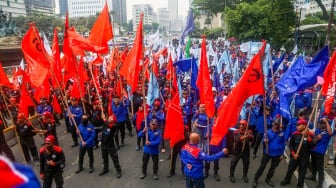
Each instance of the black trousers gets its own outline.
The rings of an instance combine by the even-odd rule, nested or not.
[[[159,156],[158,154],[149,154],[143,153],[143,159],[142,157],[143,162],[142,167],[142,171],[145,175],[147,172],[147,168],[150,156],[152,158],[153,164],[153,174],[157,174],[158,170],[158,166]]]
[[[260,144],[262,140],[263,136],[263,134],[261,133],[256,133],[256,135],[255,139],[256,137],[253,149],[253,153],[255,156],[257,152]]]
[[[125,135],[125,122],[120,122],[116,124],[116,130],[115,141],[118,148],[120,146],[119,141],[118,132],[120,132],[121,138],[121,143],[124,143]]]
[[[248,150],[249,151],[245,151],[242,153],[234,154],[232,157],[230,167],[230,176],[233,177],[234,177],[234,175],[235,169],[240,159],[242,159],[243,163],[243,176],[247,176],[248,171],[249,167],[250,159],[250,151]]]
[[[290,160],[288,165],[288,169],[286,175],[284,179],[285,182],[290,183],[292,175],[298,166],[298,180],[297,187],[299,188],[303,188],[304,184],[304,179],[306,172],[307,166],[309,162],[309,154],[307,158],[307,156],[300,156],[296,161],[291,155]]]
[[[324,163],[324,154],[321,154],[314,152],[311,153],[312,170],[312,175],[315,176],[316,176],[318,172],[319,182],[319,183],[323,183],[324,179],[324,167],[323,169]]]
[[[33,137],[29,137],[23,138],[21,137],[20,139],[21,145],[25,159],[26,161],[30,161],[31,159],[30,155],[31,154],[33,158],[34,162],[35,161],[39,160],[37,149],[35,142]],[[30,152],[30,154],[28,153]]]
[[[84,156],[87,151],[89,159],[89,164],[90,168],[93,168],[94,158],[93,151],[93,147],[88,148],[86,147],[80,147],[79,152],[79,159],[78,163],[79,167],[82,167],[83,165]]]
[[[7,143],[2,143],[4,144],[0,144],[0,154],[5,154],[8,158],[9,159],[13,162],[15,162],[15,158],[13,154],[13,153],[9,147]]]
[[[185,141],[184,140],[177,142],[174,146],[172,151],[173,153],[172,152],[171,162],[170,171],[171,173],[175,173],[176,165],[176,163],[177,157],[180,152],[182,147],[185,143]],[[183,174],[183,165],[181,165],[181,170]]]
[[[216,160],[212,162],[214,162],[214,167],[213,170],[214,168],[214,173],[217,173],[219,169],[219,159]],[[205,171],[208,172],[210,168],[210,162],[206,161],[205,164]],[[210,152],[210,155],[216,154],[216,152]]]
[[[255,178],[253,178],[257,181],[260,177],[265,169],[268,162],[271,160],[271,165],[267,174],[266,179],[270,180],[273,176],[276,168],[279,164],[280,162],[280,158],[281,156],[272,157],[267,154],[264,153],[262,159],[261,158],[261,163],[255,175]]]
[[[145,136],[141,136],[143,137],[137,137],[137,146],[140,147],[141,141],[142,139],[142,146],[146,145],[145,144],[145,138],[146,140]]]
[[[68,128],[70,128],[70,132],[72,137],[73,142],[76,144],[78,143],[78,139],[77,136],[76,127],[73,125]]]
[[[126,127],[129,133],[132,133],[132,128],[131,121],[129,117],[129,115],[127,115],[126,123]]]
[[[121,169],[120,164],[118,159],[118,155],[116,149],[114,148],[103,148],[102,146],[101,153],[102,151],[102,156],[103,160],[104,170],[109,170],[109,154],[113,162],[115,168],[117,172],[121,172]]]
[[[53,178],[56,184],[56,188],[63,188],[63,183],[64,183],[63,179],[62,172],[58,172],[56,173],[47,173],[45,174],[45,178],[43,182],[43,188],[51,188],[52,186],[51,187],[52,183]]]

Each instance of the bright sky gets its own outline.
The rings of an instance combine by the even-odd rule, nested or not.
[[[132,18],[132,6],[136,4],[150,4],[153,8],[155,13],[158,13],[158,8],[167,8],[168,10],[168,0],[126,0],[127,14],[127,20],[131,20]],[[187,16],[189,8],[189,0],[178,0],[178,15],[181,15],[185,17]]]

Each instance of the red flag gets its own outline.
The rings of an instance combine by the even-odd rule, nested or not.
[[[33,85],[37,87],[40,86],[45,79],[48,73],[49,65],[49,60],[52,60],[46,52],[41,39],[39,35],[39,33],[35,25],[31,24],[29,29],[23,39],[21,44],[23,53],[28,66],[28,71],[30,78],[32,86]]]
[[[62,61],[62,68],[64,68],[69,77],[76,77],[76,70],[75,61],[72,50],[71,51],[70,44],[68,35],[69,23],[68,18],[68,14],[67,12],[66,17],[64,29],[64,33],[63,50],[64,56],[61,61]],[[66,79],[65,81],[67,81]]]
[[[43,83],[38,87],[35,88],[35,92],[34,96],[35,100],[40,101],[41,98],[44,97],[49,97],[49,96],[51,92],[50,88],[49,81],[48,79],[45,79]]]
[[[76,80],[74,80],[74,82],[72,86],[71,92],[70,93],[70,97],[75,97],[73,98],[80,99],[81,98],[80,93],[79,87]]]
[[[266,42],[263,42],[263,46],[259,52],[252,59],[250,64],[235,87],[234,87],[232,91],[227,97],[225,101],[223,102],[218,110],[218,116],[215,123],[213,127],[211,140],[210,144],[214,145],[218,145],[231,127],[235,126],[238,120],[239,114],[243,105],[247,98],[253,95],[260,94],[264,95],[265,92],[264,87],[264,78],[262,70],[261,61],[262,56],[261,56],[264,52]]]
[[[100,46],[94,44],[89,40],[83,37],[79,34],[76,32],[74,28],[70,28],[72,29],[68,29],[67,32],[69,40],[70,48],[72,48],[73,51],[78,51],[78,47],[80,49],[94,52],[104,54],[108,53],[108,47]]]
[[[206,50],[206,39],[204,35],[201,48],[201,53],[199,69],[198,75],[197,79],[196,84],[199,89],[200,97],[200,102],[206,106],[206,112],[207,116],[211,118],[214,114],[215,112],[215,108],[212,90],[212,83],[210,79],[210,75],[208,67],[207,57]]]
[[[52,69],[58,82],[61,83],[62,79],[62,74],[61,69],[62,69],[61,65],[60,54],[58,38],[58,33],[56,28],[55,27],[54,32],[52,48],[52,54],[54,61],[51,66],[52,66]],[[57,83],[53,83],[54,86],[57,86]],[[54,77],[51,78],[55,79]]]
[[[175,144],[179,141],[184,139],[184,125],[183,121],[182,112],[180,105],[180,101],[178,92],[175,93],[175,94],[168,104],[167,111],[166,123],[165,127],[164,136],[165,139],[170,139],[170,147],[173,148]]]
[[[113,48],[111,52],[110,59],[110,60],[107,67],[107,72],[111,73],[118,65],[118,64],[120,61],[119,52],[118,48]]]
[[[88,38],[92,43],[96,45],[106,47],[107,49],[107,42],[113,38],[113,34],[112,27],[109,14],[107,2],[106,2],[104,7],[102,11],[96,20],[91,30],[90,34]]]
[[[100,65],[103,63],[103,59],[102,58],[98,53],[97,56],[91,63],[93,65]]]
[[[34,104],[31,98],[28,93],[26,88],[23,83],[21,88],[21,92],[19,106],[19,111],[20,113],[24,113],[27,118],[29,116],[28,109],[29,106],[34,106]]]
[[[10,83],[8,78],[0,62],[0,86],[6,86],[10,88],[12,87],[11,83]]]
[[[52,102],[52,106],[54,110],[54,112],[58,113],[59,114],[63,113],[62,112],[62,110],[58,101],[55,94],[53,96]]]
[[[134,45],[131,50],[121,67],[120,71],[120,75],[122,75],[127,81],[127,82],[131,87],[133,92],[136,90],[139,79],[140,63],[139,61],[142,59],[143,47],[143,14],[141,14],[139,23],[134,44]]]
[[[322,86],[321,94],[325,96],[326,96],[325,103],[325,113],[329,114],[331,110],[332,106],[333,102],[334,104],[335,89],[335,85],[336,77],[335,79],[336,69],[336,52],[334,51],[332,56],[325,70],[323,75],[324,79],[324,82]]]
[[[171,54],[170,54],[167,66],[166,68],[167,72],[166,79],[170,81],[172,80],[172,75],[173,67],[173,63],[172,59]]]

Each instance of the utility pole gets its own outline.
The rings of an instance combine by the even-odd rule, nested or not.
[[[330,43],[330,39],[331,25],[333,21],[334,12],[335,0],[332,0],[331,7],[331,9],[329,17],[328,26],[326,34],[326,38],[325,45],[329,45]]]

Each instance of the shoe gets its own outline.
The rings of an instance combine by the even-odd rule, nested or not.
[[[88,172],[91,173],[95,170],[94,169],[93,167],[90,167]]]
[[[142,173],[142,176],[141,174],[140,179],[144,179],[146,177],[146,173]]]
[[[305,179],[312,180],[312,181],[316,181],[316,176],[312,175],[311,176],[305,177]]]
[[[119,150],[120,148],[121,147],[117,145],[116,148],[116,150]]]
[[[269,186],[274,187],[275,185],[270,179],[266,179],[265,181]]]
[[[133,137],[133,135],[131,131],[129,134],[130,137]]]
[[[218,174],[216,173],[214,174],[214,178],[218,183],[220,180],[220,178]]]
[[[235,177],[231,176],[230,177],[230,181],[233,183],[235,183],[236,179],[235,181]]]
[[[166,151],[165,148],[162,148],[161,151],[163,153],[167,152]]]
[[[122,142],[122,145],[121,143],[120,147],[124,147],[124,142]]]
[[[169,178],[175,175],[175,173],[174,172],[170,172],[167,176],[167,178]]]
[[[83,167],[79,167],[75,173],[77,174],[81,172],[83,169]]]
[[[77,144],[79,143],[74,143],[71,147],[73,148],[79,145]]]
[[[64,133],[65,134],[67,134],[69,132],[65,130]]]
[[[248,184],[249,180],[247,176],[243,176],[243,179],[246,184],[247,182]]]
[[[92,149],[95,150],[99,148],[99,146],[97,145]]]
[[[335,164],[334,160],[329,160],[327,164],[330,165],[334,165]]]
[[[254,181],[252,184],[252,188],[257,188],[257,181]]]
[[[121,178],[122,174],[121,171],[118,171],[117,174],[117,178]]]
[[[158,175],[156,174],[154,174],[153,177],[154,180],[158,180]]]
[[[284,180],[280,182],[281,187],[282,186],[285,186],[289,184],[290,183]]]
[[[139,151],[140,149],[140,147],[138,145],[136,148],[136,151]]]
[[[255,159],[256,159],[256,154],[253,154],[252,158]]]
[[[109,170],[104,170],[100,172],[99,175],[99,176],[103,176],[105,174],[109,172]]]

